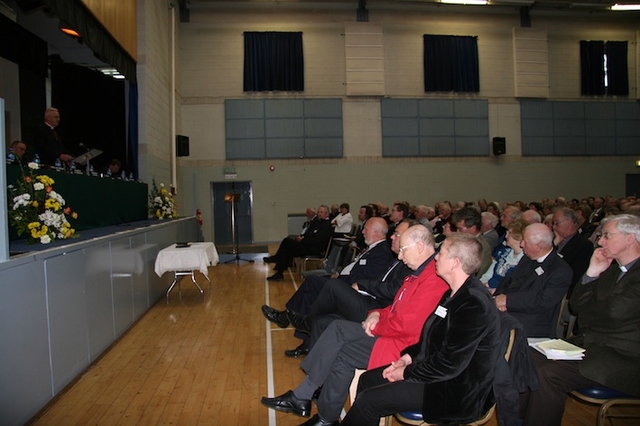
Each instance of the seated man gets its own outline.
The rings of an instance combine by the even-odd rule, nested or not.
[[[579,334],[574,342],[587,350],[582,361],[550,361],[533,350],[540,383],[539,390],[522,399],[525,425],[561,425],[567,393],[580,388],[604,385],[640,398],[640,341],[638,334],[640,323],[640,228],[640,217],[624,214],[604,219],[599,248],[595,249],[586,272],[581,281],[575,286],[570,300],[572,309],[578,314]]]
[[[481,230],[482,226],[482,220],[481,215],[474,207],[463,207],[451,215],[451,222],[455,227],[456,231],[468,234],[476,237],[482,245],[483,251],[482,263],[477,273],[478,278],[482,276],[489,268],[492,262],[491,247],[482,234]]]
[[[340,279],[331,279],[323,286],[322,290],[310,308],[308,316],[303,319],[306,329],[311,331],[311,337],[309,341],[309,349],[313,346],[320,336],[330,323],[337,319],[346,319],[351,321],[360,322],[366,319],[368,312],[374,309],[380,309],[389,306],[403,283],[405,278],[411,271],[402,261],[395,259],[383,273],[375,279],[361,279],[351,285]],[[396,231],[392,236],[392,251],[398,255],[400,244],[400,235],[410,227],[418,223],[412,220],[404,220],[396,227]]]
[[[484,238],[490,246],[492,250],[499,244],[500,237],[495,229],[497,225],[499,220],[497,216],[489,212],[483,211],[481,215],[482,224],[480,229]]]
[[[474,275],[481,264],[483,248],[476,239],[468,235],[454,234],[446,238],[436,259],[437,273],[449,284],[451,291],[446,293],[435,312],[425,324],[419,342],[403,350],[400,358],[389,365],[366,372],[360,377],[357,398],[341,425],[357,426],[378,425],[380,417],[400,411],[422,411],[424,420],[430,423],[463,424],[479,419],[486,411],[487,400],[492,397],[492,387],[494,380],[494,368],[500,355],[500,322],[498,313],[484,287]]]
[[[572,268],[572,278],[571,285],[568,292],[568,298],[574,286],[582,277],[588,266],[593,250],[593,246],[588,240],[578,233],[579,226],[576,212],[570,208],[565,207],[555,210],[553,218],[553,228],[555,235],[554,241],[556,245],[559,256]]]
[[[496,305],[500,311],[509,313],[523,324],[527,337],[556,337],[557,322],[561,302],[571,283],[572,271],[565,261],[561,259],[553,248],[553,232],[543,224],[535,223],[526,227],[521,245],[525,254],[514,270],[503,279],[494,293]]]
[[[270,281],[284,281],[283,273],[289,266],[294,257],[309,255],[319,255],[322,251],[326,249],[333,232],[329,219],[329,208],[325,205],[321,205],[318,209],[316,218],[309,226],[303,234],[295,238],[291,238],[287,237],[283,239],[275,255],[269,257],[265,257],[264,261],[268,263],[275,263],[275,274],[266,279]]]
[[[350,284],[362,279],[374,279],[387,269],[388,265],[393,261],[394,257],[386,240],[387,226],[386,221],[381,218],[372,218],[367,221],[363,232],[369,248],[363,252],[349,265],[343,269],[339,275],[340,279]],[[311,306],[318,296],[325,284],[332,277],[312,275],[307,277],[299,288],[287,302],[285,311],[278,311],[266,305],[262,306],[262,312],[267,319],[284,328],[291,322],[301,321],[300,316],[308,314]],[[305,355],[308,351],[308,330],[303,329],[301,333],[296,331],[296,337],[303,339],[303,343],[296,349],[285,351],[285,355],[293,357]]]
[[[383,309],[373,310],[362,323],[340,320],[335,321],[327,328],[301,365],[307,376],[296,389],[274,398],[263,397],[261,401],[267,407],[305,417],[310,417],[311,399],[318,388],[322,387],[317,403],[319,415],[304,424],[311,425],[329,425],[336,424],[348,393],[348,389],[357,368],[375,368],[389,363],[400,357],[400,350],[417,342],[425,320],[433,311],[448,286],[435,274],[435,250],[433,236],[424,225],[416,225],[401,234],[400,241],[399,258],[415,272],[407,277],[391,305]]]

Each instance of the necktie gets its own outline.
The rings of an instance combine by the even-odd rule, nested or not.
[[[54,139],[54,140],[58,141],[59,139],[58,135],[55,129],[53,128],[51,129]]]

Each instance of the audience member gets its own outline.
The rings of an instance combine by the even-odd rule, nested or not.
[[[480,266],[483,249],[477,239],[468,235],[454,234],[445,240],[436,259],[438,275],[445,279],[451,289],[442,299],[436,311],[424,325],[420,341],[402,351],[402,356],[389,365],[366,372],[360,378],[356,400],[342,423],[346,426],[371,426],[378,425],[380,417],[403,411],[421,411],[426,422],[437,424],[465,424],[482,417],[493,397],[494,368],[500,355],[500,319],[491,299],[474,275]]]
[[[395,203],[388,217],[387,222],[389,223],[389,227],[388,231],[387,238],[390,243],[391,240],[391,236],[395,231],[396,226],[403,220],[408,218],[408,214],[409,214],[407,205],[402,203]]]
[[[364,226],[369,219],[374,216],[373,211],[369,205],[364,205],[360,207],[358,215],[358,219],[361,223],[357,226],[354,240],[351,242],[350,246],[356,249],[358,252],[366,248],[366,244],[365,239],[363,233]]]
[[[305,319],[311,330],[311,336],[308,347],[311,348],[331,322],[337,319],[345,319],[357,322],[363,321],[371,310],[384,308],[390,305],[402,284],[411,271],[402,261],[395,259],[384,273],[375,279],[360,279],[350,285],[346,282],[339,279],[333,279],[327,282],[309,310],[309,316]],[[417,223],[412,220],[404,220],[396,227],[396,231],[392,236],[392,251],[398,255],[400,244],[400,235],[410,227]]]
[[[64,143],[56,129],[60,121],[60,114],[57,108],[49,108],[45,111],[44,118],[44,122],[35,129],[33,136],[32,142],[34,146],[35,153],[38,154],[42,163],[48,165],[54,165],[58,158],[62,163],[69,164],[73,158],[72,151]]]
[[[509,225],[513,220],[521,218],[522,212],[513,206],[507,206],[503,211],[500,217],[500,225],[495,229],[500,236],[498,243],[494,249],[492,254],[495,258],[496,252],[499,248],[503,244],[506,237],[506,231]]]
[[[305,417],[310,416],[311,400],[317,389],[322,388],[317,401],[318,415],[306,422],[307,425],[329,425],[338,424],[338,419],[348,393],[348,389],[356,368],[376,368],[400,358],[400,350],[418,342],[421,329],[426,319],[433,311],[447,288],[446,283],[436,275],[434,258],[435,254],[433,236],[424,225],[414,225],[400,235],[399,258],[415,272],[407,277],[391,305],[385,308],[371,311],[362,324],[344,320],[333,321],[321,336],[300,366],[308,375],[296,388],[274,398],[262,397],[261,402],[267,407]]]
[[[329,211],[327,205],[321,205],[318,210],[316,218],[305,232],[304,234],[294,238],[287,237],[283,239],[275,255],[263,258],[266,263],[275,263],[275,274],[266,279],[270,281],[280,281],[284,280],[283,272],[287,269],[294,257],[309,255],[318,255],[325,250],[332,235],[332,228],[328,219]]]
[[[574,210],[565,207],[557,209],[553,217],[553,227],[555,235],[554,244],[556,246],[558,254],[572,269],[572,279],[571,284],[566,297],[570,297],[573,286],[580,280],[586,270],[593,251],[593,246],[588,240],[578,233],[579,226],[577,216]]]
[[[305,324],[304,318],[309,312],[311,306],[318,296],[324,286],[330,278],[339,278],[349,284],[356,282],[362,279],[375,279],[390,265],[394,258],[386,239],[387,225],[383,218],[371,218],[365,225],[364,233],[368,248],[349,265],[342,270],[340,274],[332,277],[312,275],[308,276],[286,304],[286,311],[279,311],[266,305],[262,306],[263,315],[270,321],[275,323],[282,328],[287,327],[291,322],[297,329],[296,336],[304,342],[295,349],[285,351],[285,355],[292,357],[305,356],[309,349],[308,344],[310,329],[300,327]]]
[[[457,232],[460,232],[472,235],[479,240],[483,248],[482,262],[477,273],[478,278],[482,276],[489,268],[492,262],[491,247],[482,235],[481,230],[482,223],[481,220],[481,215],[478,210],[472,207],[463,207],[452,214],[451,222],[455,227]]]
[[[352,230],[353,220],[351,213],[349,212],[350,208],[349,203],[342,203],[339,208],[340,213],[336,217],[331,220],[331,224],[334,228],[334,235],[341,236],[350,234]]]
[[[502,280],[495,293],[495,303],[500,311],[509,313],[523,324],[527,337],[556,337],[556,329],[561,301],[565,295],[571,283],[572,270],[557,254],[553,247],[553,233],[544,224],[531,224],[526,227],[521,245],[525,254],[514,270]]]
[[[450,223],[450,218],[452,211],[451,205],[449,201],[444,201],[439,203],[438,212],[438,216],[431,220],[431,224],[433,231],[436,236],[443,233],[443,229],[445,224]]]
[[[598,225],[605,216],[604,207],[604,199],[601,197],[597,197],[593,199],[593,203],[592,208],[593,210],[589,218],[589,223],[594,225]]]
[[[492,213],[485,211],[481,213],[481,222],[482,220],[481,229],[482,235],[490,246],[492,250],[499,244],[500,237],[495,229],[499,221],[498,217]]]
[[[570,300],[572,308],[578,315],[579,334],[573,342],[585,349],[585,358],[580,361],[550,361],[538,353],[533,354],[539,377],[540,389],[523,397],[521,406],[524,410],[524,425],[561,425],[567,394],[574,389],[604,385],[640,398],[640,341],[638,331],[640,324],[640,261],[640,217],[628,215],[618,215],[603,220],[602,236],[599,241],[600,247],[594,250],[587,270],[580,283],[575,286]]]
[[[574,209],[576,213],[578,221],[579,226],[578,231],[584,238],[588,239],[593,233],[596,227],[595,225],[590,223],[588,220],[592,212],[592,210],[587,203],[582,203],[577,205]]]
[[[525,228],[528,226],[528,223],[522,219],[517,219],[510,222],[506,235],[506,245],[501,247],[487,272],[480,278],[481,282],[485,284],[489,289],[492,295],[504,277],[515,268],[524,255],[521,245]]]
[[[542,217],[538,211],[529,209],[529,210],[524,211],[521,216],[521,218],[530,224],[533,223],[542,223]]]

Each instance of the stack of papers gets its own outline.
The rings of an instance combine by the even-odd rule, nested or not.
[[[583,360],[585,349],[560,339],[529,339],[529,345],[540,352],[548,358],[546,359],[557,360]]]

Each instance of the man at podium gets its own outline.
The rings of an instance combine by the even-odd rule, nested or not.
[[[44,115],[44,122],[35,129],[32,140],[36,154],[40,157],[41,164],[54,165],[58,157],[62,163],[69,164],[74,157],[62,140],[56,129],[60,121],[60,114],[57,108],[47,108]]]

